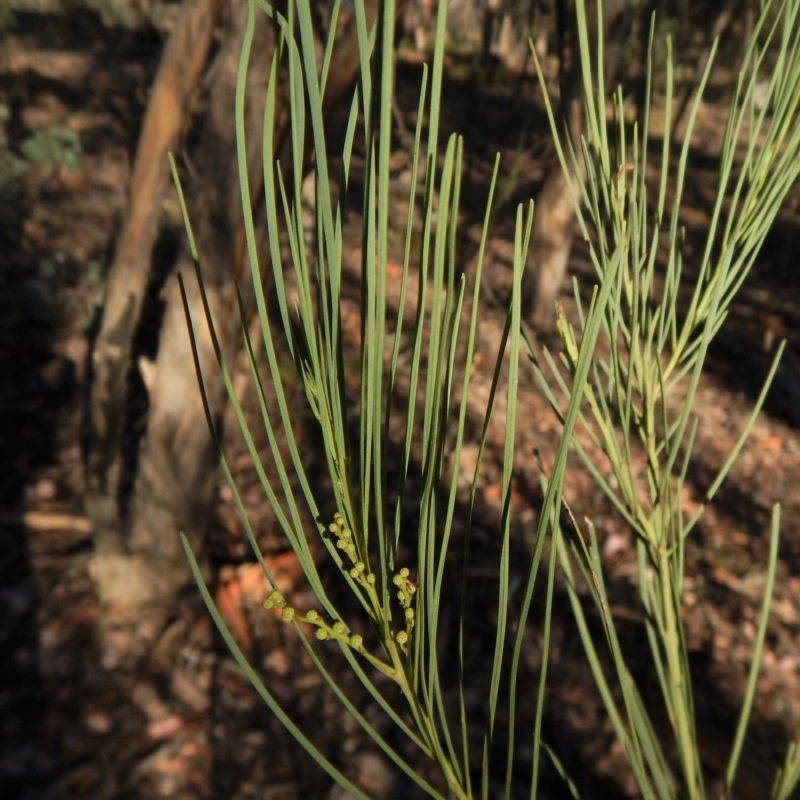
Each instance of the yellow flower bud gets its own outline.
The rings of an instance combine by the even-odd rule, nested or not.
[[[263,605],[265,609],[281,608],[285,607],[286,603],[281,592],[275,588],[268,596],[264,602]]]

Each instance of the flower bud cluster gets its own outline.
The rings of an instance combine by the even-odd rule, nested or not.
[[[365,563],[358,558],[352,531],[346,524],[342,515],[337,511],[334,520],[327,528],[336,541],[336,547],[344,553],[353,566],[347,572],[353,580],[365,589],[373,589],[376,583],[376,576],[370,571]]]
[[[274,589],[267,597],[263,604],[264,608],[269,610],[274,609],[284,609],[286,606],[286,601],[282,594],[278,589]]]
[[[345,553],[352,564],[357,563],[357,555],[352,530],[347,526],[343,517],[338,511],[334,516],[334,521],[329,525],[328,530],[336,540],[336,547]]]
[[[330,625],[322,619],[319,614],[314,613],[313,618],[309,620],[306,614],[306,621],[317,627],[315,635],[318,640],[322,641],[335,640],[347,645],[360,652],[363,651],[363,638],[357,634],[352,634],[344,622],[340,620],[335,621]]]
[[[410,578],[410,571],[403,566],[393,577],[393,583],[397,589],[397,598],[404,610],[405,628],[397,633],[395,638],[404,654],[408,655],[408,647],[415,621],[415,610],[412,605],[417,588],[415,583]]]
[[[397,588],[397,597],[400,602],[402,607],[406,609],[410,607],[417,587],[410,579],[410,572],[408,568],[403,567],[393,577],[393,583]]]
[[[286,599],[279,590],[273,589],[263,603],[265,608],[278,610],[283,621],[292,624],[303,623],[313,627],[316,639],[322,641],[335,641],[354,650],[385,675],[397,681],[398,671],[395,665],[372,654],[365,646],[362,635],[352,633],[348,626],[341,620],[328,621],[319,611],[312,609],[304,613],[288,605]],[[376,576],[362,558],[365,554],[359,552],[358,541],[341,513],[336,512],[327,530],[341,556],[340,565],[350,579],[364,591],[372,619],[377,622],[382,630],[386,630],[388,610],[383,607],[382,599],[376,589]],[[417,590],[415,583],[410,579],[410,570],[402,567],[392,578],[398,600],[403,610],[404,627],[393,636],[402,653],[408,656],[411,636],[415,621],[414,597]]]
[[[315,635],[317,639],[322,641],[335,640],[348,645],[359,652],[363,652],[363,637],[357,634],[351,634],[345,623],[339,620],[329,624],[317,610],[311,609],[304,614],[300,613],[294,608],[288,605],[280,590],[273,590],[264,601],[263,606],[267,609],[278,609],[281,613],[281,618],[285,623],[298,622],[303,622],[317,628]]]

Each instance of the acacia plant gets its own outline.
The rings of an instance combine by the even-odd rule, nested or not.
[[[702,78],[679,156],[670,153],[672,76],[668,65],[659,183],[648,186],[650,82],[640,122],[625,124],[620,93],[615,94],[612,120],[607,122],[601,41],[589,43],[583,2],[577,2],[588,123],[581,147],[587,173],[573,199],[596,272],[596,287],[587,306],[576,293],[579,324],[558,313],[563,354],[532,363],[543,390],[563,423],[563,436],[543,479],[543,503],[525,568],[522,598],[511,605],[513,484],[518,375],[532,349],[522,333],[519,290],[533,213],[531,205],[517,209],[511,296],[466,501],[458,485],[481,308],[481,276],[498,166],[490,184],[476,270],[468,277],[460,268],[457,229],[463,144],[455,134],[439,149],[446,13],[438,14],[433,59],[421,78],[400,286],[388,289],[395,3],[383,2],[371,28],[362,2],[355,3],[360,69],[340,152],[331,155],[322,112],[340,6],[334,5],[330,39],[321,53],[315,50],[309,2],[289,2],[285,15],[261,0],[251,0],[235,104],[243,209],[263,347],[259,357],[243,318],[242,332],[272,462],[262,463],[224,359],[218,364],[266,495],[313,592],[314,605],[302,608],[279,590],[257,543],[221,448],[219,458],[272,591],[265,600],[294,630],[329,688],[387,758],[426,794],[435,798],[537,796],[542,757],[559,758],[541,737],[554,595],[559,566],[581,640],[604,705],[644,798],[706,798],[682,617],[684,545],[703,508],[687,519],[678,500],[692,457],[692,403],[710,344],[748,273],[783,198],[800,171],[800,61],[798,0],[762,12],[745,54],[720,157],[718,191],[704,254],[688,289],[681,259],[680,207],[693,124],[711,66]],[[595,529],[572,520],[570,536],[562,528],[571,511],[563,490],[569,452],[574,449],[632,531],[646,634],[673,738],[657,735],[651,714],[627,666],[608,599]],[[477,650],[469,641],[472,585],[467,579],[476,497],[492,414],[502,408],[504,432],[500,508],[496,521],[496,594],[484,616],[495,621]],[[280,34],[267,84],[262,145],[269,269],[262,275],[246,160],[245,83],[255,18],[269,15]],[[225,627],[184,538],[186,551],[212,615],[232,652],[268,706],[325,770],[355,798],[366,797],[288,716]],[[359,343],[354,352],[346,343],[344,235],[349,189],[362,192]],[[752,702],[775,571],[780,516],[776,508],[765,598],[750,678],[722,793],[730,794]],[[331,648],[338,649],[367,692],[401,735],[384,736],[342,689],[327,665]],[[280,82],[285,82],[291,135],[291,165],[277,162],[274,133]],[[325,482],[309,478],[310,459],[299,446],[297,432],[308,416],[316,427]],[[786,799],[800,778],[800,753],[793,747],[770,795]],[[540,628],[543,644],[538,675],[532,677],[523,660],[527,629]],[[309,230],[303,211],[303,174],[310,168],[314,186],[314,218]],[[580,421],[606,462],[590,459],[573,434]],[[757,106],[755,89],[767,57],[772,68],[765,95]],[[287,386],[301,382],[306,408],[298,409],[287,400]],[[564,169],[575,173],[578,153],[558,150]],[[710,501],[738,451],[738,446],[705,495]],[[440,644],[445,634],[456,643],[452,662],[446,662]],[[646,456],[645,474],[632,470],[634,449]],[[670,242],[664,262],[656,258],[663,231]],[[333,562],[340,586],[331,586],[324,562]],[[601,639],[589,623],[591,606],[601,623]],[[475,709],[475,681],[486,704]],[[453,592],[451,568],[464,577]],[[420,770],[418,754],[433,764]]]

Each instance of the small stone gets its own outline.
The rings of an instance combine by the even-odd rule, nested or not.
[[[57,494],[57,487],[55,481],[50,478],[42,478],[36,482],[34,491],[37,499],[42,500],[51,500],[55,498]]]
[[[152,722],[147,726],[147,734],[153,739],[163,739],[171,737],[181,729],[182,725],[181,719],[177,715],[171,714],[167,716]]]
[[[112,728],[112,719],[105,713],[99,710],[89,711],[85,719],[86,726],[90,731],[96,734],[105,734]]]

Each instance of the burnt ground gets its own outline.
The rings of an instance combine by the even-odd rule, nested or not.
[[[13,177],[3,180],[0,219],[0,449],[4,467],[0,481],[0,644],[0,784],[4,798],[334,798],[329,782],[272,719],[225,650],[194,593],[188,592],[146,662],[131,668],[118,665],[94,635],[100,611],[93,591],[91,527],[82,510],[81,426],[91,340],[102,296],[103,276],[123,209],[138,125],[161,48],[158,35],[103,30],[93,17],[80,18],[66,39],[59,20],[23,18],[0,52],[0,101],[7,112],[0,124]],[[697,399],[698,447],[686,508],[693,508],[730,450],[756,395],[777,339],[790,342],[776,384],[741,456],[688,545],[686,619],[704,741],[704,762],[712,774],[721,767],[744,683],[764,576],[769,517],[775,501],[784,506],[778,580],[740,797],[767,797],[770,770],[790,739],[800,737],[800,290],[800,193],[794,191],[714,350]],[[463,132],[468,155],[463,243],[466,265],[474,253],[474,232],[494,152],[503,151],[508,198],[491,238],[476,374],[476,425],[494,361],[509,289],[513,201],[529,197],[541,179],[545,137],[530,83],[487,88],[452,81],[446,89],[445,127]],[[288,629],[260,608],[264,582],[251,563],[228,490],[221,488],[215,513],[214,553],[218,569],[217,599],[239,639],[289,710],[312,725],[320,742],[378,798],[413,794],[389,773],[339,712]],[[549,736],[562,750],[589,797],[630,797],[629,785],[565,612],[557,616]],[[617,615],[633,653],[644,644],[634,597],[628,533],[581,469],[572,470],[566,487],[577,518],[591,516],[601,537]],[[516,494],[520,553],[535,521],[540,498],[537,450],[546,463],[557,442],[559,427],[528,371],[522,370]],[[712,172],[724,117],[724,81],[703,107],[693,155],[690,203],[685,210],[688,260],[707,223]],[[232,461],[266,555],[288,590],[303,591],[296,564],[272,529],[272,519],[242,448],[231,440]],[[498,506],[502,430],[493,430],[478,510],[489,518]],[[417,70],[409,66],[400,74],[401,107],[413,110]],[[577,247],[573,267],[587,285],[591,270]],[[408,177],[398,157],[398,205]],[[339,678],[359,697],[354,679],[342,670]],[[491,528],[477,542],[491,554]],[[534,632],[529,645],[534,668],[538,646]],[[574,303],[564,291],[566,313],[574,315]]]

